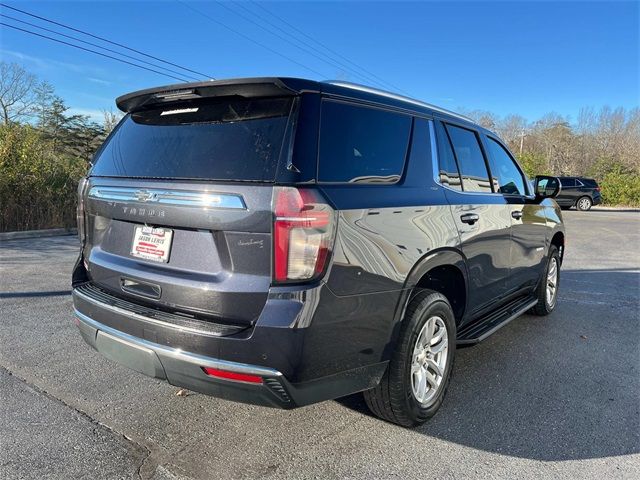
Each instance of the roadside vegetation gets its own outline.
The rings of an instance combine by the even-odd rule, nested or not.
[[[0,62],[0,231],[25,230],[75,226],[75,205],[78,180],[87,172],[93,154],[120,118],[117,114],[105,111],[103,121],[98,123],[83,115],[72,114],[62,98],[56,95],[52,85],[37,78],[19,65]],[[601,186],[604,204],[640,207],[640,108],[631,109],[602,107],[599,111],[589,108],[583,108],[574,124],[566,117],[551,113],[532,123],[517,114],[501,118],[489,112],[476,111],[464,112],[482,125],[497,132],[516,155],[530,177],[541,174],[586,176],[595,178]]]

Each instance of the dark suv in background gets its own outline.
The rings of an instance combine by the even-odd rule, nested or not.
[[[561,191],[556,197],[556,201],[562,209],[568,209],[574,206],[579,210],[586,211],[590,209],[593,205],[597,205],[601,203],[601,197],[600,188],[594,179],[579,177],[559,177],[561,184]]]
[[[107,357],[150,376],[168,380],[171,384],[223,398],[289,409],[362,391],[371,410],[386,420],[409,427],[426,421],[442,403],[453,368],[456,345],[475,344],[524,312],[546,315],[555,309],[565,240],[560,210],[552,198],[560,189],[556,177],[536,177],[535,192],[501,139],[466,118],[422,102],[357,85],[286,78],[258,78],[175,85],[136,92],[116,99],[126,115],[98,152],[89,175],[79,186],[78,224],[82,247],[73,275],[73,295],[77,324],[85,340]]]

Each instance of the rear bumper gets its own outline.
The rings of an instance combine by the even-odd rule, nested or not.
[[[303,339],[309,328],[291,328],[292,319],[300,318],[299,311],[292,302],[280,299],[269,308],[268,316],[276,315],[283,323],[290,323],[286,328],[263,325],[228,336],[221,336],[211,332],[199,332],[152,319],[145,320],[139,313],[127,312],[119,307],[88,295],[79,288],[75,288],[73,294],[76,323],[85,341],[92,347],[111,360],[151,377],[163,379],[176,386],[224,399],[265,406],[289,409],[335,398],[373,387],[378,384],[386,368],[387,362],[379,361],[347,369],[336,363],[333,371],[324,371],[322,376],[295,382],[290,381],[302,370],[306,372],[314,366],[308,364],[309,355],[305,355]],[[203,366],[243,374],[261,377],[262,383],[252,383],[213,377],[205,374]],[[314,349],[312,354],[320,364],[329,362]],[[331,355],[330,342],[324,354]]]
[[[594,195],[592,199],[592,205],[598,205],[602,203],[601,196],[601,194],[597,193],[599,194]]]
[[[290,388],[280,371],[269,368],[212,358],[164,346],[129,335],[100,323],[83,314],[76,309],[77,324],[83,338],[88,344],[111,360],[151,377],[167,380],[170,384],[225,399],[261,405],[284,408],[291,408],[296,406],[287,392]],[[207,367],[261,377],[262,383],[240,382],[210,377],[204,373],[203,367]]]

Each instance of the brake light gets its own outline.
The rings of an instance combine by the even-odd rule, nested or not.
[[[601,191],[601,189],[599,186],[594,189],[599,192]]]
[[[310,280],[318,277],[324,272],[333,242],[335,214],[334,210],[324,202],[320,194],[313,190],[300,190],[290,187],[275,187],[273,197],[274,229],[274,253],[273,278],[275,282],[292,282]]]
[[[228,380],[260,384],[264,382],[261,376],[246,374],[234,372],[226,370],[222,370],[210,367],[201,367],[205,374],[213,377],[226,379]]]
[[[84,203],[85,191],[88,183],[87,178],[84,177],[79,180],[77,191],[77,209],[76,213],[78,236],[82,246],[84,246],[86,238],[85,222],[85,212]]]

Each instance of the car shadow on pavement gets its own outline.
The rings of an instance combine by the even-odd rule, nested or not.
[[[562,272],[559,302],[554,313],[546,317],[523,315],[475,347],[457,350],[453,377],[445,401],[439,412],[423,426],[415,428],[414,432],[482,450],[529,459],[551,461],[609,457],[640,452],[640,299],[640,271],[631,269],[608,269],[604,270],[570,270]],[[361,393],[337,400],[342,406],[370,415]]]

